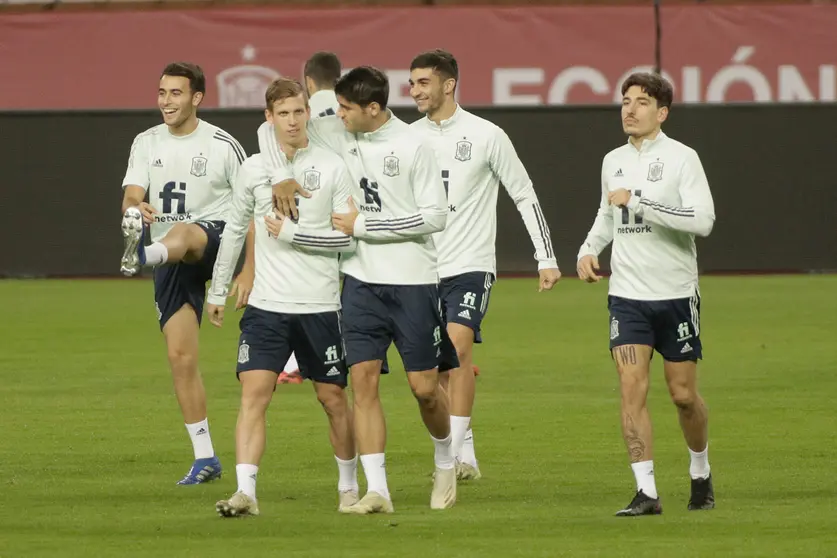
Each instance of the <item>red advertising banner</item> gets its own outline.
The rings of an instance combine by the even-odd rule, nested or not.
[[[316,50],[333,50],[347,68],[368,63],[388,71],[392,86],[391,105],[411,105],[407,87],[410,59],[422,50],[439,47],[452,51],[460,63],[459,101],[469,106],[595,104],[618,102],[620,82],[635,69],[649,69],[654,62],[654,19],[650,7],[390,8],[314,9],[248,8],[171,11],[0,14],[0,109],[148,108],[154,106],[159,73],[169,61],[186,60],[200,64],[207,74],[209,91],[204,107],[260,107],[266,83],[280,74],[300,77],[305,59]],[[664,75],[674,83],[678,103],[760,102],[824,102],[837,100],[837,5],[802,6],[682,6],[662,8],[662,65]]]

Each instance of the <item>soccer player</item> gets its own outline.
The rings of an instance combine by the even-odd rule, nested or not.
[[[312,117],[317,118],[336,114],[338,105],[334,89],[336,82],[340,78],[342,69],[341,63],[337,55],[331,52],[319,51],[312,55],[306,62],[304,69],[304,79],[309,98]]]
[[[561,276],[550,238],[549,228],[531,181],[507,134],[498,126],[463,109],[454,98],[459,76],[457,60],[443,49],[420,53],[411,63],[410,92],[420,112],[427,116],[412,123],[412,128],[420,133],[433,145],[446,190],[449,212],[445,230],[433,236],[439,251],[440,292],[448,332],[456,348],[460,367],[442,375],[450,400],[452,442],[457,461],[457,475],[460,480],[479,479],[480,473],[473,446],[473,434],[469,426],[475,397],[475,376],[473,368],[473,344],[482,342],[480,328],[488,308],[490,290],[496,279],[496,209],[500,182],[514,201],[522,217],[534,247],[539,273],[539,290],[551,290]]]
[[[205,77],[200,67],[191,63],[177,62],[164,67],[159,85],[158,104],[164,122],[138,134],[133,143],[123,184],[122,229],[124,244],[121,271],[127,276],[135,275],[142,266],[154,266],[154,286],[157,317],[166,342],[175,391],[193,446],[195,460],[190,470],[177,484],[188,485],[210,481],[221,477],[222,468],[213,448],[208,425],[205,392],[198,366],[198,341],[206,284],[211,275],[232,194],[232,184],[245,155],[243,148],[230,134],[198,117],[197,110],[205,94]],[[244,272],[240,275],[238,307],[245,304],[252,281],[252,254],[249,248]],[[144,247],[145,225],[149,225],[152,245]]]
[[[236,442],[238,490],[230,499],[216,503],[218,513],[226,517],[260,514],[256,494],[256,479],[265,445],[265,417],[279,374],[292,350],[297,352],[302,375],[310,380],[330,422],[330,437],[338,467],[339,510],[343,511],[358,501],[357,465],[348,400],[346,393],[347,373],[341,339],[338,252],[351,252],[357,243],[353,238],[332,229],[332,213],[347,213],[353,185],[343,162],[335,153],[309,143],[305,127],[311,113],[301,83],[287,78],[277,78],[266,90],[266,118],[273,126],[281,154],[290,165],[294,176],[312,196],[299,201],[299,222],[274,217],[271,186],[265,154],[252,155],[242,166],[235,187],[232,207],[212,277],[207,309],[212,324],[222,326],[228,285],[251,219],[256,218],[255,281],[248,305],[241,320],[237,372],[243,392],[236,430]]]
[[[697,360],[703,358],[700,336],[700,301],[695,236],[708,237],[715,222],[714,203],[700,158],[693,149],[665,135],[661,129],[672,105],[673,87],[657,74],[635,73],[622,84],[622,124],[629,141],[604,156],[601,174],[602,199],[594,223],[578,253],[577,269],[579,277],[588,282],[598,282],[598,254],[613,241],[608,302],[610,318],[610,348],[620,378],[622,431],[637,484],[637,493],[628,506],[615,514],[620,517],[662,513],[661,501],[655,485],[651,420],[645,403],[649,386],[650,363],[654,349],[664,358],[664,374],[690,454],[691,496],[687,508],[693,511],[714,508],[714,494],[708,458],[708,419],[706,407],[697,389]]]
[[[389,345],[394,341],[404,364],[409,383],[435,447],[435,475],[430,504],[433,510],[453,507],[456,499],[456,483],[447,404],[438,382],[438,371],[457,366],[455,351],[444,328],[439,309],[436,251],[432,235],[445,227],[447,211],[441,175],[432,152],[410,128],[387,108],[389,87],[387,75],[375,68],[365,66],[352,69],[337,82],[335,90],[340,105],[339,118],[328,117],[309,123],[309,136],[316,137],[344,158],[360,193],[360,213],[353,207],[348,214],[334,214],[334,228],[357,238],[357,252],[341,260],[341,270],[345,276],[342,293],[344,336],[353,389],[355,438],[368,485],[366,496],[346,511],[358,514],[394,511],[385,472],[385,448],[386,426],[379,395],[379,378]],[[272,176],[275,202],[283,215],[297,215],[293,195],[309,195],[290,176],[270,139],[268,125],[259,130],[260,149],[277,164]]]
[[[311,118],[318,118],[330,115],[335,115],[338,107],[336,97],[333,90],[335,84],[341,73],[341,63],[335,53],[320,51],[311,56],[306,62],[304,69],[304,80],[309,98],[308,100]],[[302,383],[303,379],[300,375],[298,365],[295,354],[291,354],[289,359],[278,379],[278,383],[290,383],[295,384]]]

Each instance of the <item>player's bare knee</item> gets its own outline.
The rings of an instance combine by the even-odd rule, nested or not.
[[[351,372],[351,380],[354,405],[362,407],[373,404],[379,399],[378,386],[379,388],[379,374],[377,370],[363,365],[357,365],[352,367]]]
[[[428,372],[414,372],[409,374],[408,378],[411,389],[414,396],[422,405],[430,405],[434,402],[438,395],[438,373],[433,370]]]
[[[670,394],[673,404],[679,409],[687,411],[695,408],[699,400],[698,394],[694,391],[687,388],[681,388],[670,388]]]
[[[173,373],[177,376],[187,376],[197,373],[197,355],[188,348],[176,345],[168,346],[168,359]]]
[[[317,393],[318,400],[328,416],[334,418],[345,416],[348,411],[348,405],[347,398],[344,391],[338,385],[327,385],[318,386]]]

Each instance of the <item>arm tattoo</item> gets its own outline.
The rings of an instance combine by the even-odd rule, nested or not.
[[[636,365],[637,363],[636,351],[635,346],[631,345],[626,346],[621,346],[617,347],[620,358],[622,364],[629,364]]]
[[[629,415],[625,415],[624,420],[624,432],[625,442],[629,452],[630,459],[632,463],[640,462],[645,454],[646,447],[644,442],[640,437],[634,424],[633,418]]]

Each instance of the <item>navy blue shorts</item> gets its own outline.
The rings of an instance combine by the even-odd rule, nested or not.
[[[610,349],[623,345],[634,344],[651,346],[666,360],[672,362],[695,361],[702,358],[702,346],[700,338],[700,297],[697,295],[689,298],[654,301],[645,301],[629,299],[613,296],[608,296],[608,305],[610,317]]]
[[[366,283],[346,274],[342,292],[343,322],[343,332],[346,348],[346,361],[349,366],[362,362],[385,359],[390,344],[394,342],[407,372],[437,369],[441,371],[457,368],[459,364],[455,349],[446,331],[440,310],[440,301],[437,285],[384,285]]]
[[[341,333],[341,317],[338,311],[308,314],[290,314],[266,311],[252,306],[247,306],[241,319],[236,372],[237,376],[244,372],[252,370],[268,370],[280,375],[292,352],[296,354],[300,372],[303,377],[313,381],[334,384],[345,387],[347,383],[347,370]]]
[[[481,323],[487,313],[491,289],[496,279],[493,273],[483,272],[468,272],[460,275],[444,278],[440,281],[440,294],[446,323],[457,323],[471,328],[474,332],[474,343],[481,343]]]
[[[156,266],[153,273],[156,309],[161,331],[169,319],[185,304],[191,305],[196,313],[198,322],[200,325],[205,300],[206,284],[211,279],[214,265],[225,225],[224,221],[202,221],[194,223],[203,229],[207,236],[207,243],[200,261],[193,263],[177,262]]]

